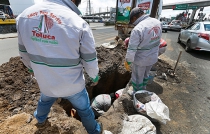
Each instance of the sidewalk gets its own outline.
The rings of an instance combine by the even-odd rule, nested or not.
[[[0,39],[14,38],[18,37],[17,36],[17,33],[6,33],[4,34],[0,34]],[[104,23],[90,23],[90,28],[93,29],[104,27],[103,24]],[[114,26],[106,26],[106,28],[112,27]]]
[[[7,33],[5,34],[0,34],[0,39],[14,38],[18,37],[17,36],[17,33]]]

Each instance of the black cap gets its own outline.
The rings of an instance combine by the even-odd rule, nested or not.
[[[144,14],[143,13],[145,12],[141,9],[142,8],[136,7],[132,9],[130,13],[130,19],[129,24],[131,24],[131,18],[136,15],[140,13]]]

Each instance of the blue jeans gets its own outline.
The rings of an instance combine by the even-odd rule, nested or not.
[[[74,95],[67,97],[63,97],[64,99],[68,99],[76,110],[81,119],[83,125],[86,129],[89,134],[100,134],[101,130],[101,129],[100,125],[96,122],[94,114],[90,106],[90,101],[86,89],[83,89],[82,91]],[[34,111],[34,116],[35,116],[39,123],[43,123],[46,119],[54,102],[55,102],[57,98],[53,97],[49,97],[41,93],[40,99],[39,99],[37,108],[35,112]]]

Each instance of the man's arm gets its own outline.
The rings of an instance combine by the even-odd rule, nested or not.
[[[91,78],[91,80],[95,83],[96,81],[97,83],[99,79],[98,74],[99,70],[98,65],[97,54],[95,48],[95,43],[93,35],[91,30],[88,24],[84,22],[82,36],[80,42],[80,55],[82,59],[82,63],[87,73]]]
[[[22,40],[21,35],[19,31],[18,18],[16,21],[16,25],[18,36],[18,42],[19,52],[21,60],[24,64],[29,70],[29,72],[33,72],[32,67],[31,69],[30,59],[28,55],[27,51]]]
[[[126,55],[126,62],[128,62],[128,64],[132,63],[134,60],[135,55],[141,42],[141,35],[139,31],[137,30],[133,30],[131,33],[130,40],[129,38],[129,43]]]

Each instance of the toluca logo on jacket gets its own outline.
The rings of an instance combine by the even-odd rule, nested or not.
[[[153,32],[152,35],[153,33],[153,37],[152,37],[150,42],[153,42],[160,39],[160,35],[159,37],[160,33],[160,27],[156,26],[157,27],[153,27],[148,33],[148,34],[152,34],[150,33]]]
[[[32,31],[32,35],[31,39],[34,41],[45,43],[54,44],[58,44],[58,40],[57,42],[56,37],[50,34],[50,30],[53,26],[53,19],[49,17],[46,15],[41,15],[40,18],[41,16],[41,20],[38,27],[34,27]]]

